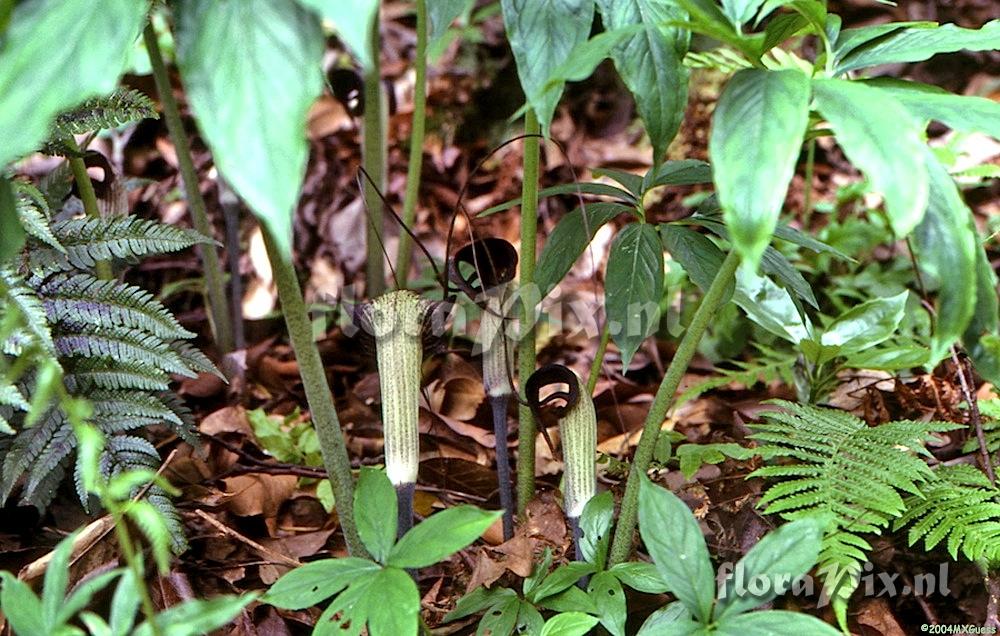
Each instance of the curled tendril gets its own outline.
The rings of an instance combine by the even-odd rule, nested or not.
[[[560,420],[577,405],[580,399],[581,391],[580,382],[577,374],[564,365],[554,364],[549,364],[538,369],[530,376],[525,384],[525,397],[529,407],[538,416],[545,407],[555,400],[563,400],[564,405],[549,407]],[[540,391],[542,387],[563,384],[569,387],[569,391],[556,391],[540,400]]]

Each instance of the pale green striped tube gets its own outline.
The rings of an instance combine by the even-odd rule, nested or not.
[[[503,293],[492,292],[487,296],[486,303],[480,323],[480,342],[483,349],[483,376],[484,388],[488,396],[495,397],[513,394],[509,373],[511,354],[510,340],[506,338],[504,333],[506,324],[503,318]]]
[[[560,421],[560,432],[565,465],[564,480],[564,512],[568,517],[579,518],[586,504],[596,493],[596,453],[597,421],[595,408],[591,397],[586,391],[586,385],[574,372],[579,388],[579,399],[572,409],[568,411]]]
[[[420,394],[423,320],[429,304],[407,289],[386,293],[372,301],[367,314],[375,340],[382,404],[386,473],[395,486],[416,483],[419,460],[419,398]]]

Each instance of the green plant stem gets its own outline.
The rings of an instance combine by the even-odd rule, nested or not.
[[[539,123],[533,110],[529,109],[525,119],[525,131],[523,167],[520,256],[521,322],[521,336],[518,346],[518,375],[522,387],[536,367],[536,333],[534,325],[535,305],[528,300],[533,294],[536,253],[539,168]],[[522,400],[519,407],[517,482],[517,500],[519,514],[523,514],[529,501],[535,496],[535,439],[537,431],[534,415]]]
[[[385,128],[385,108],[381,74],[379,48],[380,34],[378,17],[375,18],[371,36],[372,64],[363,77],[365,101],[362,159],[364,167],[371,181],[365,180],[363,192],[369,220],[367,241],[366,293],[369,298],[379,297],[385,290],[382,237],[384,229],[383,206],[379,193],[385,191],[385,181],[387,154],[384,136]]]
[[[415,74],[414,101],[411,130],[409,159],[402,217],[403,222],[409,229],[415,225],[416,209],[421,180],[425,131],[426,103],[427,43],[427,11],[426,0],[416,0],[416,31],[417,39],[414,64]],[[403,230],[400,234],[396,263],[396,268],[400,286],[406,286],[412,258],[413,244],[411,236]]]
[[[127,523],[121,510],[114,506],[107,506],[112,512],[115,527],[116,537],[127,565],[132,572],[141,601],[142,608],[154,636],[160,636],[162,632],[156,622],[156,611],[146,586],[144,573],[137,557],[137,553],[127,529]]]
[[[354,556],[368,557],[357,531],[353,513],[353,480],[350,463],[331,392],[320,355],[313,338],[311,323],[295,271],[288,257],[282,254],[273,233],[264,226],[263,233],[265,245],[273,272],[282,311],[299,367],[312,419],[318,438],[324,463],[332,486],[339,518],[349,552]]]
[[[188,205],[194,227],[202,235],[211,238],[213,234],[204,199],[200,192],[198,175],[193,164],[190,142],[186,134],[164,61],[160,50],[156,32],[151,23],[147,23],[143,36],[155,82],[162,106],[167,130],[174,145]],[[234,344],[229,305],[226,295],[222,269],[214,244],[198,245],[201,254],[205,283],[205,294],[217,346],[223,354],[233,350]]]
[[[802,222],[803,226],[803,230],[808,231],[810,227],[813,210],[813,186],[816,146],[816,139],[811,139],[807,145],[807,156],[804,179],[804,192],[803,215]]]
[[[588,394],[592,396],[599,378],[605,356],[610,339],[610,329],[607,321],[605,321],[601,330],[599,345],[590,369],[587,384],[587,388]]]
[[[638,494],[641,475],[645,474],[649,467],[659,432],[667,412],[674,400],[677,389],[697,349],[698,344],[720,305],[727,287],[732,280],[740,261],[738,253],[734,248],[726,257],[682,338],[651,405],[634,456],[610,553],[610,566],[626,561],[631,552],[638,510]]]
[[[81,157],[82,151],[72,137],[67,137],[66,142],[71,151],[71,155],[67,157],[69,165],[79,192],[86,216],[90,218],[100,218],[101,216],[97,201],[96,193],[91,180],[87,172],[86,164]],[[95,273],[98,278],[108,280],[113,279],[113,272],[110,261],[105,260],[98,260],[95,264]],[[110,179],[111,175],[104,177]]]

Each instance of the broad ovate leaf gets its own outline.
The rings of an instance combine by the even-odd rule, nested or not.
[[[924,218],[914,231],[913,242],[920,268],[938,282],[937,301],[937,317],[932,342],[932,360],[938,360],[947,354],[949,347],[962,336],[972,319],[976,304],[976,294],[970,293],[976,286],[976,252],[978,248],[978,238],[971,210],[966,205],[954,181],[929,150],[924,154],[930,180],[930,193],[929,204]]]
[[[178,56],[186,91],[202,132],[220,172],[273,235],[280,254],[290,259],[292,220],[306,166],[308,150],[305,132],[307,111],[322,89],[321,59],[325,42],[316,16],[293,0],[221,0],[213,2],[182,0],[176,4],[176,32]]]
[[[864,172],[874,189],[884,196],[886,210],[894,232],[901,237],[909,234],[922,218],[927,206],[929,188],[921,126],[898,100],[873,87],[858,82],[836,79],[818,79],[813,82],[817,108],[833,129],[839,144],[850,161]]]
[[[809,78],[798,70],[768,71],[748,68],[739,72],[729,81],[716,107],[709,147],[714,179],[725,221],[736,249],[740,251],[746,263],[756,266],[774,231],[796,165],[807,124],[809,108]]]
[[[623,368],[627,368],[632,358],[644,339],[653,333],[659,322],[659,302],[662,294],[664,277],[663,266],[663,253],[659,235],[653,226],[643,223],[633,223],[622,229],[611,245],[605,280],[605,304],[610,333],[621,353]]]
[[[373,47],[372,38],[375,32],[375,23],[378,18],[379,0],[301,0],[302,4],[315,10],[320,16],[333,22],[337,35],[347,46],[364,69],[371,68],[373,61],[372,54],[379,47]],[[431,0],[430,6],[455,4],[451,0]]]
[[[556,107],[562,93],[561,86],[552,91],[548,85],[549,80],[568,57],[575,47],[588,39],[593,21],[594,6],[592,0],[501,0],[502,11],[509,41],[515,60],[521,85],[525,93],[528,105],[533,109],[546,135]]]
[[[57,114],[93,96],[111,92],[115,88],[146,18],[148,3],[136,0],[26,0],[15,4],[0,42],[0,140],[0,166],[35,149],[48,135],[50,124]]]
[[[645,475],[641,475],[639,501],[639,528],[644,544],[652,557],[664,581],[674,595],[698,620],[707,624],[711,617],[711,610],[715,595],[715,575],[706,545],[699,524],[684,502],[667,490],[652,483]]]
[[[634,97],[639,115],[642,119],[654,149],[654,164],[663,159],[669,144],[676,134],[682,120],[687,100],[689,72],[682,62],[688,48],[690,36],[688,30],[667,23],[686,19],[686,14],[673,2],[665,0],[596,0],[606,29],[618,29],[642,24],[642,31],[628,37],[612,50],[612,57],[620,75]]]

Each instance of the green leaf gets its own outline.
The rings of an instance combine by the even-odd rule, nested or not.
[[[170,532],[163,514],[150,502],[144,499],[129,501],[125,511],[128,518],[139,527],[143,535],[149,542],[158,571],[162,574],[166,574],[169,570],[171,555],[171,539]]]
[[[635,562],[624,562],[614,566],[608,571],[613,574],[624,584],[638,591],[653,594],[664,594],[668,589],[655,565],[651,563]]]
[[[123,572],[112,598],[109,621],[109,626],[112,634],[117,635],[130,633],[133,627],[135,619],[141,600],[134,573],[130,568],[126,568]]]
[[[611,245],[605,280],[605,305],[610,332],[621,353],[623,368],[627,368],[632,358],[644,339],[654,332],[659,321],[659,304],[663,287],[663,254],[660,239],[654,227],[644,223],[634,223],[623,227]]]
[[[589,583],[587,592],[593,600],[598,610],[600,622],[613,636],[624,636],[625,632],[626,610],[626,600],[624,591],[618,579],[611,573],[606,571],[595,574]]]
[[[789,522],[765,535],[737,564],[720,597],[714,616],[715,621],[747,611],[766,603],[787,591],[798,578],[808,572],[816,562],[820,551],[825,521],[817,516]],[[761,593],[753,592],[759,589],[764,589]]]
[[[967,207],[953,179],[928,149],[924,154],[930,181],[930,193],[928,206],[924,218],[914,231],[913,242],[920,269],[939,283],[937,294],[937,316],[932,342],[932,360],[939,360],[946,354],[950,346],[961,337],[969,325],[975,311],[976,296],[968,292],[976,287],[976,254],[978,239],[971,210]]]
[[[865,81],[866,85],[873,86],[897,99],[914,116],[924,120],[934,120],[945,124],[955,130],[963,132],[982,132],[1000,140],[1000,103],[988,98],[952,94],[936,86],[887,77]]]
[[[597,0],[605,28],[616,29],[638,24],[645,25],[644,31],[628,37],[612,50],[612,58],[622,79],[634,97],[637,108],[653,147],[654,166],[663,159],[669,144],[679,129],[687,101],[689,70],[681,63],[687,52],[690,36],[687,30],[666,24],[671,21],[682,20],[687,16],[674,3],[661,0]]]
[[[175,7],[178,58],[187,95],[220,172],[276,238],[279,252],[290,259],[292,220],[306,166],[308,151],[305,133],[307,111],[322,89],[321,60],[325,42],[316,17],[292,0],[250,0],[215,2],[180,0]],[[327,4],[341,6],[349,4],[338,0]]]
[[[371,68],[373,61],[372,52],[378,48],[372,46],[372,36],[378,16],[379,0],[301,0],[302,4],[312,8],[321,16],[333,22],[338,36],[347,46],[363,69]],[[441,0],[434,0],[429,3],[430,7],[440,4],[449,4]]]
[[[383,470],[369,467],[362,467],[354,494],[355,518],[358,532],[362,541],[374,560],[384,564],[396,540],[397,526],[397,501],[396,492]]]
[[[428,11],[429,27],[428,40],[432,42],[443,36],[454,20],[458,18],[467,8],[473,4],[473,0],[434,0],[429,2],[427,7]]]
[[[412,577],[402,570],[390,567],[379,572],[373,587],[378,596],[378,602],[370,603],[368,614],[368,628],[370,636],[394,636],[406,634],[417,634],[420,614],[420,594]]]
[[[783,610],[769,610],[732,616],[716,624],[715,633],[721,636],[769,636],[775,634],[788,634],[792,635],[805,634],[812,636],[835,636],[843,634],[831,625],[811,615]]]
[[[583,557],[587,562],[593,564],[598,571],[603,570],[605,565],[614,516],[614,494],[610,491],[606,491],[591,498],[586,504],[580,518],[580,527],[582,534],[580,544]]]
[[[515,594],[503,599],[491,607],[482,618],[477,629],[477,635],[502,636],[510,636],[515,629],[522,604]]]
[[[735,248],[743,255],[744,261],[756,266],[774,231],[799,154],[808,119],[809,103],[809,79],[797,70],[771,71],[746,69],[738,72],[729,82],[716,106],[709,146],[714,178],[726,224],[732,235]]]
[[[998,317],[997,278],[983,248],[977,246],[976,255],[976,302],[974,315],[963,337],[963,344],[967,350],[978,372],[985,378],[995,385],[1000,384],[1000,346],[997,333],[1000,322]]]
[[[46,617],[43,612],[42,603],[27,584],[21,581],[7,571],[1,571],[0,576],[2,583],[0,590],[0,602],[9,624],[13,631],[18,634],[49,634],[48,625],[53,617]]]
[[[707,183],[711,183],[712,179],[711,167],[708,163],[697,160],[670,160],[650,169],[644,177],[642,189],[643,192],[656,187],[664,186],[693,185]]]
[[[835,59],[839,60],[860,47],[873,42],[891,34],[907,28],[925,28],[930,29],[938,27],[937,23],[929,21],[906,21],[902,22],[894,22],[841,30],[834,39],[833,46]]]
[[[557,104],[562,94],[561,87],[552,91],[547,85],[549,79],[577,46],[588,39],[592,25],[594,8],[593,2],[588,0],[500,0],[508,38],[515,60],[521,85],[525,93],[528,105],[533,109],[546,136]]]
[[[702,624],[693,620],[690,614],[681,602],[675,601],[652,613],[641,626],[637,636],[686,636],[696,634],[702,630]]]
[[[370,576],[363,576],[356,579],[341,593],[332,600],[316,622],[313,632],[313,636],[326,636],[350,634],[356,636],[361,633],[368,620],[369,613],[374,605],[379,602],[375,597],[375,585],[379,579],[378,572]]]
[[[886,298],[872,299],[854,307],[837,317],[826,329],[821,337],[820,342],[823,346],[838,347],[844,354],[866,349],[886,340],[894,334],[904,315],[906,303],[909,292],[904,291],[897,295]]]
[[[543,579],[540,584],[529,593],[525,593],[526,598],[536,603],[565,591],[573,586],[583,577],[594,572],[595,568],[592,564],[581,562],[571,562],[557,568]]]
[[[722,0],[723,11],[733,24],[736,30],[740,30],[741,26],[751,20],[756,14],[765,0]]]
[[[711,610],[715,595],[715,576],[704,539],[698,523],[684,502],[667,490],[652,483],[646,476],[642,474],[640,483],[639,506],[639,522],[640,534],[664,581],[672,592],[694,616],[704,623],[708,623],[711,617]]]
[[[60,541],[53,553],[52,558],[45,571],[41,602],[42,617],[48,625],[49,631],[55,631],[59,626],[59,614],[67,589],[69,573],[69,560],[73,547],[74,534]]]
[[[0,263],[4,263],[12,259],[20,252],[24,245],[26,236],[22,226],[11,184],[7,179],[0,178],[0,227],[3,231],[0,235]]]
[[[847,157],[866,174],[875,190],[882,193],[892,228],[898,237],[906,236],[920,221],[926,209],[928,198],[928,177],[924,159],[924,145],[921,128],[901,103],[875,88],[862,83],[836,79],[817,79],[813,81],[817,108],[836,133],[837,140]]]
[[[55,625],[61,625],[70,621],[82,610],[90,604],[96,594],[103,590],[113,580],[121,574],[121,570],[116,569],[99,574],[87,579],[75,586],[70,595],[64,599],[60,599],[61,603]],[[119,630],[119,634],[128,632]]]
[[[458,600],[454,609],[445,616],[443,621],[448,622],[469,616],[498,603],[505,598],[517,598],[517,593],[508,588],[498,587],[491,589],[483,587],[477,587],[476,589],[466,594]]]
[[[366,559],[349,557],[336,559],[325,559],[308,563],[290,571],[277,580],[262,599],[263,602],[285,609],[302,609],[313,606],[328,598],[337,594],[357,579],[367,576],[373,576],[380,569],[378,565]]]
[[[228,624],[249,604],[256,600],[256,594],[249,593],[239,596],[221,596],[207,600],[193,599],[171,607],[156,615],[155,621],[159,628],[158,633],[168,636],[199,636],[213,631]],[[153,632],[148,621],[142,624],[133,636],[152,636]]]
[[[593,599],[581,588],[574,584],[559,592],[546,596],[535,603],[539,609],[547,609],[556,612],[579,612],[597,615],[598,611]]]
[[[1000,41],[1000,20],[992,20],[978,29],[961,28],[953,24],[938,26],[934,23],[924,24],[891,30],[888,34],[873,39],[855,48],[838,60],[835,70],[837,74],[876,65],[923,61],[937,54],[963,50],[980,51],[996,50]]]
[[[802,315],[788,291],[778,286],[769,277],[757,275],[747,265],[741,265],[737,272],[734,300],[744,311],[751,320],[770,332],[793,343],[797,343],[809,337],[812,326],[806,317]]]
[[[529,603],[522,601],[519,605],[516,628],[519,634],[537,634],[541,632],[544,627],[544,619],[539,611]]]
[[[435,563],[466,547],[478,538],[502,513],[498,511],[485,511],[469,505],[459,505],[433,515],[407,532],[391,550],[387,563],[392,566],[400,568],[421,568]]]
[[[16,4],[0,43],[0,136],[4,140],[0,154],[0,166],[36,148],[48,135],[50,125],[57,114],[92,96],[111,92],[115,87],[146,17],[147,3],[134,0],[108,0],[101,2],[82,0],[26,0]]]
[[[617,182],[627,190],[635,200],[639,200],[643,192],[643,178],[631,172],[608,168],[597,168],[593,170],[594,177],[607,177],[612,179]]]
[[[578,612],[567,612],[555,616],[546,622],[541,632],[540,636],[585,636],[598,623],[598,619],[592,616]]]
[[[874,370],[897,371],[926,365],[931,357],[928,348],[913,344],[906,346],[894,342],[890,342],[884,347],[860,351],[846,356],[843,363],[843,367]]]
[[[611,55],[611,50],[627,37],[642,32],[646,26],[639,24],[634,24],[629,26],[604,31],[596,36],[577,45],[562,64],[553,71],[546,83],[547,90],[561,90],[563,83],[569,81],[581,81],[590,77],[601,62]]]
[[[705,235],[678,224],[664,223],[659,226],[664,248],[670,254],[671,258],[679,263],[693,282],[705,293],[709,289],[725,257],[721,249]],[[725,303],[732,295],[735,283],[731,283],[726,289],[721,303]]]
[[[762,54],[763,34],[745,35],[735,29],[715,0],[675,0],[678,5],[690,14],[690,22],[682,24],[687,28],[697,33],[701,33],[719,41],[728,44],[738,50],[750,60],[758,60]]]
[[[621,213],[628,212],[631,208],[618,203],[591,203],[582,208],[577,208],[563,216],[549,235],[539,257],[534,279],[543,297],[554,289],[570,270],[575,262],[583,253],[599,229],[605,224]]]
[[[743,447],[735,443],[715,443],[705,444],[689,443],[677,447],[677,454],[680,464],[680,469],[685,478],[690,480],[703,464],[718,464],[723,462],[726,457],[742,460],[749,459],[755,455],[754,451]]]

